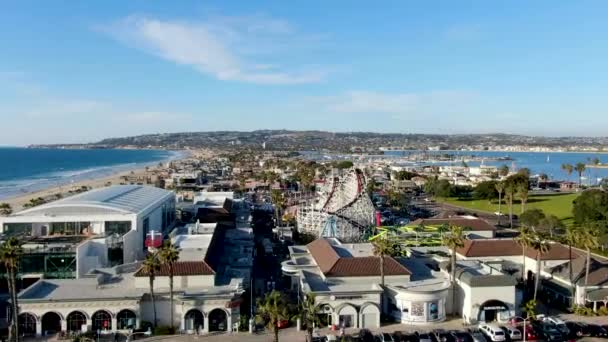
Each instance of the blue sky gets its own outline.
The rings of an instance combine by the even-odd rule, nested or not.
[[[498,132],[543,135],[604,135],[608,122],[608,1],[311,1],[140,1],[63,1],[4,1],[0,15],[0,145],[23,145],[31,143],[86,142],[108,137],[149,133],[210,130],[305,129],[415,133],[483,133]]]

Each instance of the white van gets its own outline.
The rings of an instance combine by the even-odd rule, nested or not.
[[[478,327],[486,337],[490,340],[494,342],[502,342],[506,340],[505,333],[498,325],[492,324],[482,324]]]

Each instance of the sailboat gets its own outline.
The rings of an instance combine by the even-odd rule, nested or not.
[[[550,157],[548,154],[547,157],[546,162],[549,163],[550,161]]]

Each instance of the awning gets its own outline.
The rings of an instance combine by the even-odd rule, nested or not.
[[[598,301],[608,301],[608,288],[605,288],[601,289],[591,290],[587,292],[587,301],[593,302]]]

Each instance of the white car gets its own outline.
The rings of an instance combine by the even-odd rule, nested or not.
[[[484,334],[488,339],[494,342],[502,342],[506,340],[505,332],[497,325],[493,324],[482,324],[478,327]]]
[[[521,340],[522,338],[522,333],[517,328],[509,326],[505,326],[501,328],[503,328],[503,331],[506,331],[508,334],[511,340]]]

